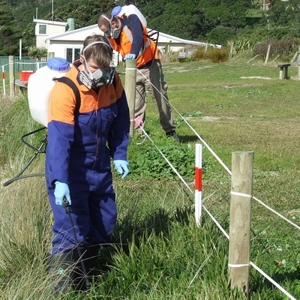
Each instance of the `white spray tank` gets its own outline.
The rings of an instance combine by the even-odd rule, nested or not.
[[[135,5],[131,4],[130,5],[120,6],[116,6],[112,11],[112,15],[115,16],[121,17],[124,15],[128,17],[129,15],[133,14],[137,15],[142,24],[146,27],[147,27],[147,22],[145,18],[138,8]]]
[[[70,67],[70,63],[66,60],[62,58],[57,57],[53,57],[47,61],[47,65],[39,69],[33,74],[29,78],[27,87],[29,107],[32,118],[37,122],[46,127],[47,127],[48,123],[48,116],[49,102],[51,91],[55,83],[54,78],[58,78],[63,76],[69,71]]]

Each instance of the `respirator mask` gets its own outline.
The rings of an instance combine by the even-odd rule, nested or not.
[[[108,30],[104,32],[104,35],[108,38],[112,38],[116,39],[120,36],[121,30],[121,28],[114,28],[116,29],[109,28]]]
[[[120,35],[121,31],[121,27],[113,29],[112,28],[112,24],[111,24],[113,17],[112,15],[111,19],[108,19],[106,16],[102,15],[103,19],[104,18],[108,21],[109,21],[110,26],[104,33],[104,35],[108,38],[112,38],[117,39]]]
[[[79,72],[79,79],[88,89],[98,88],[104,85],[110,85],[113,81],[115,72],[115,68],[110,66],[108,70],[102,69],[100,68],[93,72],[91,72],[90,68],[86,60],[84,53],[87,48],[95,44],[103,44],[110,48],[111,48],[110,44],[100,41],[96,41],[86,46],[83,50],[82,54],[84,58],[83,70]]]
[[[92,73],[89,69],[88,65],[86,64],[88,71],[82,70],[79,74],[79,79],[88,89],[98,88],[104,85],[108,85],[112,83],[114,77],[115,69],[114,67],[110,67],[108,71],[104,69],[98,69],[94,72]]]

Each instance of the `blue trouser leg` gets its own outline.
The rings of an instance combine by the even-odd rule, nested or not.
[[[115,200],[115,194],[94,195],[94,192],[89,199],[90,209],[90,230],[88,234],[92,244],[96,245],[103,244],[107,244],[110,242],[110,238],[112,234],[116,224],[117,218],[117,210]]]
[[[110,242],[110,238],[115,226],[117,214],[115,199],[115,195],[112,189],[106,193],[101,193],[97,191],[90,192],[90,191],[83,192],[78,190],[70,185],[72,203],[70,216],[66,213],[64,208],[55,204],[54,190],[50,189],[48,190],[50,202],[53,212],[54,218],[54,223],[52,228],[55,235],[52,242],[52,253],[55,254],[69,251],[77,246],[70,218],[71,216],[76,234],[77,241],[80,243],[80,247],[84,248],[89,244],[105,244]]]

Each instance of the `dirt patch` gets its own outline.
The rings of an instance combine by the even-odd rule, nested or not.
[[[244,79],[259,79],[270,80],[273,78],[267,77],[257,76],[253,76],[243,77],[243,76],[239,78]]]
[[[230,119],[232,120],[237,118],[229,117],[221,117],[209,116],[205,116],[201,118],[203,119],[201,120],[211,122],[216,121],[222,119]]]

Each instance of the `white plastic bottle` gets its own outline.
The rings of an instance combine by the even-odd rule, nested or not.
[[[116,6],[112,11],[112,15],[115,16],[121,17],[124,15],[128,17],[129,15],[133,14],[137,15],[142,24],[146,27],[147,27],[147,22],[145,18],[141,12],[135,5],[131,4],[130,5],[120,6]]]
[[[70,68],[70,64],[67,60],[58,57],[54,57],[47,61],[47,65],[39,69],[33,74],[29,78],[27,87],[29,107],[32,118],[37,122],[46,127],[48,122],[48,114],[50,94],[55,82],[52,78],[58,78],[63,76],[67,73]]]

